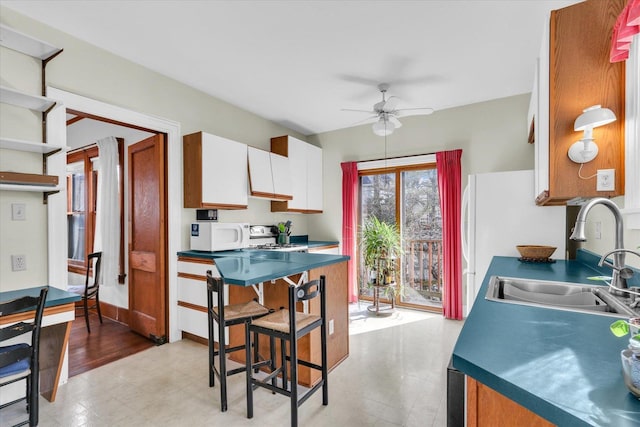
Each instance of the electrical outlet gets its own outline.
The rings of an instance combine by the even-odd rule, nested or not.
[[[597,191],[615,191],[615,169],[601,169],[597,171]]]
[[[24,255],[11,255],[12,269],[12,271],[22,271],[26,270],[26,256]]]
[[[13,203],[12,205],[11,203],[12,213],[12,220],[15,221],[24,221],[26,218],[26,205],[23,203]]]
[[[332,335],[334,332],[334,319],[331,319],[329,322],[329,332],[328,330],[329,335]]]

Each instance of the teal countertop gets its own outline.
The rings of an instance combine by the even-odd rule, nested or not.
[[[640,400],[634,398],[623,382],[620,353],[628,345],[628,337],[617,338],[609,331],[609,325],[617,319],[611,317],[490,301],[484,298],[490,276],[495,275],[535,279],[598,284],[586,278],[600,273],[588,267],[594,260],[586,264],[579,261],[559,261],[549,264],[522,263],[512,257],[494,257],[471,311],[460,334],[453,352],[454,367],[553,423],[560,426],[594,425],[601,426],[640,426]]]
[[[81,300],[80,295],[50,286],[48,291],[45,306],[48,307],[65,304]],[[24,289],[0,292],[0,301],[4,302],[25,296],[38,296],[42,287],[33,287]]]
[[[178,252],[178,256],[212,259],[224,281],[228,284],[247,286],[254,284],[297,274],[307,270],[347,261],[350,257],[339,255],[314,254],[299,252],[286,252],[253,250],[247,251],[240,250],[216,252],[195,251],[190,250]]]

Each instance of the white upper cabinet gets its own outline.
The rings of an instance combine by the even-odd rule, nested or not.
[[[288,158],[274,153],[248,146],[249,181],[250,179],[250,195],[256,197],[266,198],[274,200],[292,200],[291,183],[292,178]]]
[[[184,208],[246,209],[248,205],[247,145],[221,137],[201,132],[183,136]]]
[[[274,195],[273,199],[280,200],[292,200],[292,181],[291,168],[289,158],[275,153],[269,153],[272,175],[274,191]]]
[[[282,136],[271,139],[271,152],[288,157],[291,171],[291,188],[293,199],[286,202],[272,202],[271,211],[277,212],[321,213],[323,206],[322,149],[290,136]]]
[[[271,198],[274,193],[274,185],[272,177],[272,172],[270,154],[268,151],[262,150],[252,147],[248,147],[248,166],[249,172],[250,196]]]
[[[323,164],[322,149],[313,145],[307,144],[306,148],[307,162],[307,210],[314,212],[322,212],[323,208]]]

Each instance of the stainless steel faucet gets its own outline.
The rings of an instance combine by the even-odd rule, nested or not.
[[[583,242],[586,241],[585,227],[587,215],[593,206],[600,204],[605,206],[613,213],[616,224],[615,249],[607,254],[606,253],[604,258],[612,253],[614,257],[614,261],[613,265],[606,263],[613,268],[611,286],[615,288],[622,289],[628,288],[627,283],[628,274],[625,268],[625,257],[624,242],[623,234],[624,230],[622,214],[616,204],[609,199],[600,197],[592,199],[582,206],[578,214],[574,230],[569,239]],[[599,265],[604,264],[604,259],[600,261]]]

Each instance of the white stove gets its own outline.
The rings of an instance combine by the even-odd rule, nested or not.
[[[309,246],[302,244],[289,243],[283,244],[279,244],[276,242],[278,234],[278,230],[276,226],[251,225],[250,228],[250,238],[248,250],[265,250],[287,252],[307,252]]]

